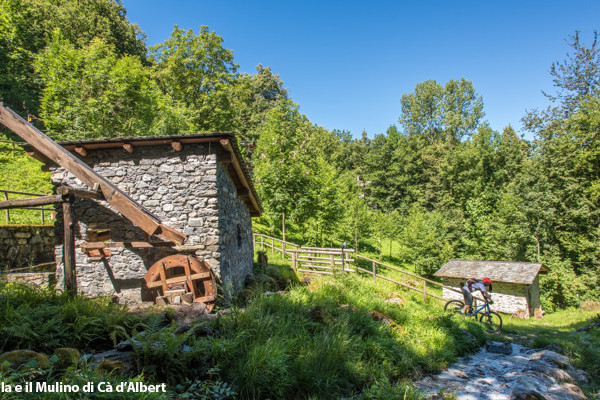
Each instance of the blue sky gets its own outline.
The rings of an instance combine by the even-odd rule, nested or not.
[[[527,110],[546,106],[547,102],[541,91],[552,91],[552,79],[549,73],[552,62],[563,59],[569,49],[564,40],[578,29],[587,46],[591,43],[594,30],[600,30],[600,1],[565,1],[403,1],[287,1],[174,0],[170,2],[154,0],[123,0],[130,21],[137,23],[148,36],[148,45],[159,44],[168,38],[174,25],[197,32],[203,24],[224,38],[224,47],[232,49],[240,72],[253,73],[258,63],[268,66],[281,77],[292,98],[312,122],[330,129],[346,129],[357,138],[364,129],[371,138],[399,120],[401,94],[412,92],[417,83],[431,78],[442,84],[451,79],[469,79],[485,102],[485,118],[495,130],[502,130],[508,123],[521,132],[521,119]]]

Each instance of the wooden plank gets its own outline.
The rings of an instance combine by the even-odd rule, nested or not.
[[[177,141],[173,141],[172,143],[171,141],[171,145],[174,150],[179,152],[180,151],[181,151],[183,147],[181,142]]]
[[[62,203],[63,205],[63,212],[64,234],[63,251],[64,273],[65,290],[73,295],[77,293],[76,270],[75,243],[75,229],[74,231],[75,219],[72,205],[72,201],[66,201]]]
[[[0,203],[0,209],[4,209],[17,208],[37,206],[61,203],[63,202],[63,195],[49,195],[47,196],[42,196],[33,198],[19,199],[7,200]]]
[[[326,271],[312,270],[298,269],[297,271],[301,272],[310,273],[320,274],[329,275],[335,275],[331,272]]]
[[[56,192],[61,195],[72,195],[76,197],[93,199],[100,200],[104,200],[104,195],[100,192],[81,189],[74,188],[67,186],[61,186],[57,188]]]
[[[188,276],[184,275],[176,277],[165,279],[165,284],[167,285],[175,283],[188,282]],[[210,278],[210,272],[200,273],[192,274],[189,276],[190,280],[196,280]],[[162,271],[161,274],[161,281],[158,281],[147,283],[147,287],[151,289],[163,286],[162,277]]]
[[[84,251],[92,249],[109,248],[143,248],[166,247],[177,247],[171,242],[153,242],[135,241],[133,242],[85,242],[80,244],[79,247],[85,250]]]
[[[88,154],[87,150],[84,147],[80,146],[75,146],[74,151],[83,157],[86,157]]]
[[[10,109],[0,106],[0,122],[31,145],[40,153],[55,163],[65,168],[90,188],[98,185],[108,202],[112,206],[129,220],[147,233],[151,235],[156,233],[161,236],[181,244],[187,235],[164,226],[159,233],[160,221],[132,199],[122,192],[111,182],[94,171],[87,165],[66,150]]]
[[[167,294],[168,288],[166,281],[166,268],[164,263],[165,262],[161,263],[161,267],[159,270],[160,279],[159,286],[162,287],[163,295]]]
[[[208,296],[206,296],[197,298],[193,301],[198,302],[202,302],[206,303],[207,302],[214,301],[216,300],[216,296],[212,295]]]

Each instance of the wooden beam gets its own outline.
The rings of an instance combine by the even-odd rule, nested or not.
[[[178,141],[174,141],[170,143],[172,144],[171,145],[175,151],[179,151],[178,152],[182,150],[182,143]]]
[[[134,152],[134,146],[132,144],[126,143],[122,146],[126,152],[131,154],[132,153]]]
[[[43,196],[31,198],[20,199],[16,199],[0,202],[0,209],[4,209],[19,208],[37,206],[61,203],[63,202],[63,195],[49,195],[47,196]]]
[[[78,146],[77,145],[74,149],[74,151],[83,157],[86,157],[88,153],[87,154],[87,150],[84,147]]]
[[[187,235],[170,228],[161,228],[161,221],[119,189],[111,182],[94,171],[86,164],[51,139],[10,109],[0,106],[0,122],[35,148],[37,152],[41,153],[55,163],[65,168],[89,187],[94,187],[94,183],[98,185],[104,196],[111,205],[133,223],[149,234],[157,234],[169,240],[176,239],[181,244]]]
[[[171,278],[166,279],[165,282],[167,285],[169,284],[185,282],[189,280],[191,281],[194,280],[210,278],[212,274],[209,272],[198,273],[189,275],[190,276],[183,275]],[[147,283],[147,287],[151,289],[154,288],[161,287],[163,284],[162,280],[153,282]]]
[[[176,245],[171,242],[150,242],[136,241],[134,242],[85,242],[80,244],[79,246],[82,250],[86,251],[95,249],[108,248],[143,248],[166,247],[172,247]]]
[[[75,232],[74,228],[75,222],[75,218],[72,205],[72,198],[69,198],[68,201],[63,202],[63,212],[64,234],[63,250],[64,274],[65,290],[73,295],[77,293],[76,270],[75,243]]]
[[[88,190],[78,189],[67,186],[61,186],[56,189],[58,194],[63,195],[72,195],[76,197],[85,198],[100,200],[104,200],[104,195],[100,192],[96,192]]]
[[[225,150],[232,154],[233,164],[235,170],[244,187],[248,188],[251,186],[247,179],[245,174],[242,168],[239,160],[237,160],[234,150],[231,143],[230,143],[229,139],[221,139],[220,143]],[[250,202],[255,210],[250,210],[252,215],[253,212],[258,214],[260,217],[260,208],[257,201],[254,196],[250,196]]]
[[[45,164],[54,164],[51,160],[40,153],[36,151],[27,151],[27,154],[31,157]]]

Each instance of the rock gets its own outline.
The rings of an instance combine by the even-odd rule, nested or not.
[[[116,349],[121,352],[132,351],[134,351],[136,347],[140,347],[141,343],[140,341],[132,337],[130,339],[117,344]]]
[[[80,360],[81,354],[78,349],[72,348],[59,348],[54,351],[54,355],[58,358],[54,364],[54,368],[58,370],[65,370],[72,366],[77,366],[79,358]]]
[[[537,361],[535,362],[530,362],[531,364],[527,366],[527,370],[536,373],[540,373],[555,379],[558,382],[572,382],[573,380],[572,376],[568,373],[562,369],[555,367],[544,362]]]
[[[105,372],[109,372],[116,371],[120,373],[128,374],[135,373],[137,369],[137,361],[134,353],[129,351],[120,351],[116,349],[96,354],[86,354],[81,357],[79,361],[79,365],[86,365],[93,367],[100,367],[98,371]]]
[[[490,342],[488,343],[487,343],[485,347],[488,352],[510,355],[512,354],[512,347],[510,343]]]
[[[318,305],[313,307],[310,311],[310,316],[312,321],[329,326],[334,323],[334,319],[330,312],[326,308],[322,306]]]
[[[117,360],[113,361],[104,359],[100,361],[96,367],[96,371],[100,373],[106,373],[110,374],[114,373],[117,374],[121,374],[125,372],[128,368],[124,362]]]
[[[190,330],[192,326],[190,323],[186,322],[181,322],[174,332],[174,334],[179,335],[184,333]]]
[[[554,389],[547,393],[548,400],[586,400],[587,398],[581,389],[577,386],[573,384],[564,384],[558,389]]]
[[[552,363],[561,368],[568,368],[571,366],[569,358],[556,352],[548,350],[543,350],[533,354],[530,359],[532,360],[543,359]]]
[[[591,376],[586,372],[582,370],[578,369],[574,369],[574,370],[569,371],[571,376],[576,380],[584,384],[588,384],[591,380]]]
[[[7,352],[0,355],[0,365],[6,362],[10,363],[8,364],[9,368],[13,369],[17,369],[22,366],[30,362],[35,361],[37,365],[36,366],[42,369],[48,369],[52,366],[48,358],[45,354],[29,350],[15,350],[13,351]]]

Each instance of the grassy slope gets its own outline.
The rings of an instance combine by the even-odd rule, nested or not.
[[[10,144],[0,143],[0,189],[45,194],[51,194],[52,190],[52,184],[50,180],[50,173],[41,171],[42,164],[38,161],[27,155],[19,146],[12,156]],[[11,224],[40,224],[40,211],[15,210],[10,210]],[[0,224],[6,224],[5,212],[3,210],[0,214]],[[14,195],[10,194],[8,199],[15,199],[29,196]],[[0,139],[4,139],[1,135]]]

